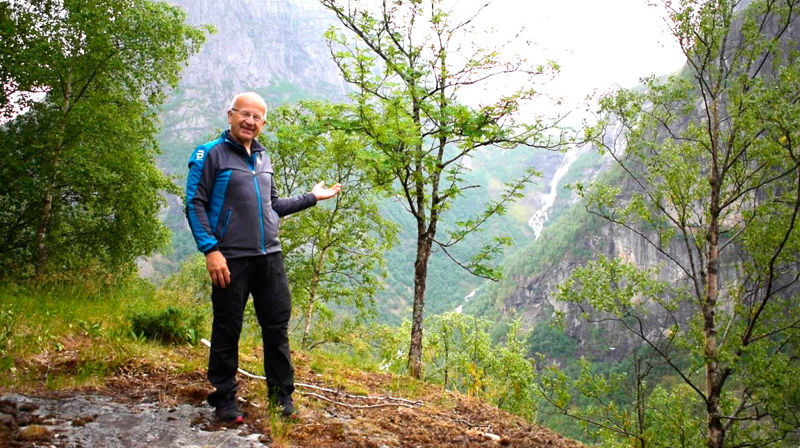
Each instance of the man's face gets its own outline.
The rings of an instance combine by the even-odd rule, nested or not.
[[[266,110],[264,106],[261,102],[254,98],[245,95],[238,98],[235,103],[233,109],[227,111],[231,135],[241,144],[246,146],[259,135],[264,124],[263,120]],[[262,119],[254,119],[255,115]]]

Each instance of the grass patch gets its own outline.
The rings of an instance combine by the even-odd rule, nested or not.
[[[419,399],[425,396],[426,390],[426,383],[420,380],[417,380],[409,376],[397,376],[395,375],[387,391],[395,395],[404,397],[412,400]]]
[[[0,389],[24,393],[43,389],[60,390],[124,386],[129,379],[137,384],[147,384],[154,379],[187,372],[202,394],[210,388],[203,379],[209,351],[202,345],[191,345],[192,340],[210,336],[211,301],[201,295],[202,284],[176,280],[174,276],[158,287],[144,280],[132,279],[98,287],[68,284],[41,286],[18,284],[0,284]],[[380,369],[379,354],[370,352],[370,343],[356,343],[352,345],[337,344],[327,348],[332,350],[295,351],[293,355],[298,381],[316,383],[354,395],[391,395],[419,399],[430,393],[422,382]],[[241,379],[241,396],[247,400],[249,410],[270,430],[273,440],[279,444],[290,438],[291,426],[271,415],[264,381]],[[263,358],[259,328],[252,311],[247,311],[240,347],[240,367],[254,374],[263,375]],[[295,395],[296,405],[314,410],[328,405],[299,393]],[[188,337],[190,328],[194,330],[194,337]],[[293,347],[301,347],[293,340]]]
[[[87,286],[87,284],[50,284],[43,286],[9,283],[0,285],[0,387],[15,390],[26,390],[38,388],[59,389],[101,385],[105,378],[138,359],[152,360],[169,365],[180,371],[195,369],[204,363],[199,360],[208,355],[202,350],[197,351],[199,358],[178,352],[177,347],[163,347],[140,336],[149,333],[142,331],[137,335],[132,324],[132,317],[155,316],[147,330],[165,328],[180,336],[169,336],[171,341],[183,344],[190,341],[190,328],[196,340],[207,331],[206,315],[210,317],[210,309],[206,312],[201,305],[141,279],[133,278],[111,284]]]

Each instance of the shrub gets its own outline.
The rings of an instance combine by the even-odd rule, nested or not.
[[[131,318],[132,330],[136,337],[154,340],[166,344],[173,344],[186,343],[195,344],[199,341],[200,327],[203,319],[202,314],[197,311],[190,311],[184,308],[171,306],[161,311],[154,311],[148,310],[135,313]]]

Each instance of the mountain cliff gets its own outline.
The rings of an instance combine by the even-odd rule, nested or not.
[[[162,111],[162,130],[158,137],[162,154],[159,160],[161,169],[175,176],[180,186],[185,180],[187,158],[194,147],[216,137],[217,133],[227,127],[225,115],[233,95],[245,91],[257,91],[272,105],[307,98],[345,99],[346,86],[330,56],[323,34],[336,20],[315,0],[219,2],[210,0],[169,0],[173,4],[182,7],[187,13],[187,21],[194,25],[212,25],[216,31],[208,37],[200,52],[190,59],[178,87],[169,94]],[[184,216],[182,198],[169,195],[164,220],[173,232],[172,250],[166,255],[158,255],[140,264],[140,274],[150,277],[158,277],[174,270],[178,262],[197,251]]]
[[[178,88],[169,98],[163,115],[164,129],[160,138],[164,154],[164,169],[179,173],[184,167],[189,148],[200,143],[217,129],[226,128],[225,113],[234,94],[252,90],[261,93],[269,103],[274,104],[306,97],[344,98],[345,84],[329,54],[323,35],[336,19],[314,0],[298,0],[262,2],[251,0],[236,2],[220,2],[209,0],[170,0],[187,12],[189,22],[194,25],[212,25],[217,30],[208,39],[199,53],[192,58],[184,72]]]

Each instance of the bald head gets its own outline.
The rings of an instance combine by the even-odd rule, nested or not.
[[[266,104],[263,98],[255,92],[245,92],[235,96],[227,113],[230,126],[230,136],[244,147],[249,153],[251,143],[259,134],[264,124],[264,120],[266,113]]]
[[[252,92],[245,92],[235,95],[231,103],[231,109],[238,108],[236,104],[242,101],[246,99],[259,104],[263,107],[264,111],[266,111],[267,106],[265,101],[258,93],[250,91]]]

